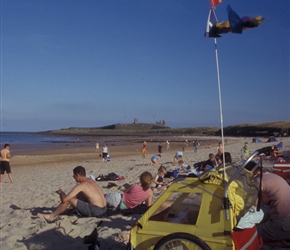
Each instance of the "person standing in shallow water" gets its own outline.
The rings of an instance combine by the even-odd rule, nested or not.
[[[11,171],[10,162],[11,155],[10,154],[10,146],[9,144],[5,144],[4,147],[4,149],[2,149],[1,154],[0,171],[0,183],[2,183],[4,174],[6,170],[8,177],[11,183],[13,183]]]

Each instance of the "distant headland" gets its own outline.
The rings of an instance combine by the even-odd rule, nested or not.
[[[135,135],[135,136],[144,135],[171,135],[176,136],[181,135],[204,136],[221,136],[221,129],[216,127],[199,127],[177,128],[171,128],[167,126],[163,122],[154,124],[133,122],[132,124],[115,124],[99,127],[86,128],[78,127],[63,128],[63,129],[38,132],[41,134],[64,135],[95,136],[94,135],[110,136]],[[251,124],[243,124],[224,127],[224,136],[247,137],[264,137],[273,136],[277,137],[284,136],[289,136],[290,132],[290,121],[279,121],[273,122]]]

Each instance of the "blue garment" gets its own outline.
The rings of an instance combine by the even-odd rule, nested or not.
[[[158,156],[157,155],[153,155],[155,156],[152,156],[151,161],[158,160]]]

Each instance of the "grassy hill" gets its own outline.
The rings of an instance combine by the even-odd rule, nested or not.
[[[273,122],[256,124],[244,124],[232,126],[227,126],[229,127],[224,128],[224,134],[228,136],[240,136],[259,137],[274,136],[278,136],[286,134],[290,135],[290,122],[288,121],[281,121],[277,122]],[[220,135],[220,131],[219,129],[219,133]]]
[[[154,124],[140,123],[138,124],[116,124],[93,128],[82,128],[74,127],[57,130],[42,132],[41,133],[49,134],[70,135],[104,135],[102,136],[111,135],[178,135],[182,135],[207,136],[217,136],[221,134],[220,128],[212,127],[202,127],[180,128],[172,128],[158,124]],[[280,121],[278,122],[274,122],[254,124],[243,124],[225,127],[224,130],[224,136],[233,136],[254,137],[258,137],[277,136],[286,134],[290,135],[290,121]]]

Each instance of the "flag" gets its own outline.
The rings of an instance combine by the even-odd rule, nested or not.
[[[243,29],[243,22],[239,15],[235,12],[234,12],[230,6],[231,5],[227,5],[227,10],[228,18],[230,25],[232,34],[233,33],[237,33],[241,34]]]
[[[223,1],[221,0],[210,0],[210,3],[212,7],[215,7],[216,5],[221,3]]]
[[[206,30],[205,31],[204,36],[208,38],[211,37],[220,37],[220,35],[216,34],[216,31],[215,33],[213,27],[215,27],[215,24],[218,22],[215,14],[214,10],[211,8],[209,12],[208,18],[206,26]]]
[[[265,19],[261,16],[260,16],[253,18],[246,16],[242,18],[236,13],[232,10],[230,6],[228,4],[227,9],[228,17],[229,21],[219,22],[218,23],[217,18],[213,8],[211,8],[209,13],[205,31],[204,36],[208,38],[211,37],[221,37],[221,34],[225,34],[230,32],[234,33],[238,33],[241,34],[243,30],[257,27],[263,23],[261,22]]]

